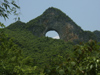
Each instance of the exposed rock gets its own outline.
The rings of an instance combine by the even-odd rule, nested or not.
[[[46,33],[51,30],[54,30],[59,34],[60,38],[61,39],[67,41],[79,40],[79,39],[83,41],[84,39],[84,34],[85,34],[83,30],[72,20],[65,14],[61,11],[58,9],[52,7],[50,8],[49,8],[40,16],[35,19],[34,19],[27,23],[28,26],[26,27],[31,31],[32,31],[33,34],[40,37],[41,36],[45,36]],[[87,42],[89,39],[86,39]],[[88,37],[87,35],[86,37]]]
[[[19,22],[17,23],[23,24],[22,27],[24,29],[26,29],[32,32],[33,34],[34,35],[39,37],[44,36],[45,36],[45,35],[48,31],[53,30],[57,32],[59,34],[60,38],[61,39],[67,41],[75,41],[73,42],[82,41],[89,41],[90,39],[94,40],[98,40],[96,38],[96,36],[93,32],[87,31],[82,30],[81,27],[80,27],[70,18],[64,13],[60,10],[56,8],[50,7],[52,8],[48,8],[43,14],[36,18],[30,21],[26,24]],[[13,26],[12,24],[11,28]],[[11,26],[7,27],[10,28],[10,27]],[[19,25],[18,26],[19,28]]]

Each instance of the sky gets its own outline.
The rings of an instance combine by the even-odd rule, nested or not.
[[[17,4],[20,6],[20,10],[18,11],[22,14],[19,15],[21,21],[26,23],[31,20],[37,17],[43,13],[44,11],[50,7],[54,7],[59,9],[65,13],[67,15],[79,26],[84,30],[94,31],[95,30],[99,30],[100,32],[100,0],[16,0]],[[9,19],[6,20],[6,21],[2,18],[1,17],[0,22],[4,23],[7,26],[16,21],[14,20],[15,16],[11,15],[9,15]],[[48,35],[53,35],[55,38],[55,33],[54,36],[52,33]]]

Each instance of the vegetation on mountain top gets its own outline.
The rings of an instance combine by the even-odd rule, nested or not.
[[[0,61],[0,73],[6,75],[19,75],[21,74],[26,75],[30,74],[31,75],[35,74],[38,75],[63,75],[78,74],[85,75],[83,74],[92,75],[99,75],[100,73],[100,43],[94,42],[96,41],[90,40],[89,42],[85,43],[84,42],[76,45],[71,42],[65,42],[62,40],[54,39],[47,37],[37,37],[35,36],[30,32],[26,30],[21,30],[20,27],[18,28],[15,27],[15,30],[11,29],[4,29],[0,31],[2,34],[0,38],[1,39],[0,42],[1,42],[0,49],[1,56]],[[4,34],[6,33],[8,36],[8,37]],[[9,38],[13,38],[12,40]]]
[[[32,32],[27,30],[26,24],[19,21],[17,21],[17,22],[10,25],[9,27],[5,28],[4,29],[4,25],[1,23],[0,22],[0,27],[3,27],[1,28],[0,29],[0,75],[100,75],[100,42],[97,42],[93,40],[89,40],[88,42],[84,43],[84,40],[83,42],[79,42],[79,44],[75,44],[72,42],[66,42],[62,40],[54,39],[47,37],[38,37],[34,36]],[[94,35],[92,32],[86,31],[87,35],[94,38]],[[96,37],[99,32],[97,31],[95,33]],[[88,38],[86,37],[85,37],[86,39]],[[85,35],[84,32],[83,34]],[[92,34],[93,36],[91,36]],[[81,35],[82,37],[82,34]]]
[[[96,36],[98,41],[100,42],[100,31],[97,30],[93,32]]]

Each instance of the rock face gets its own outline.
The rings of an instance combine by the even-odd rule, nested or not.
[[[35,35],[39,37],[44,36],[45,36],[45,34],[49,31],[53,30],[57,32],[59,34],[60,38],[61,39],[67,41],[72,41],[79,40],[84,41],[82,40],[88,41],[90,39],[95,39],[90,37],[95,35],[93,34],[89,36],[89,37],[84,35],[87,33],[87,35],[89,34],[86,32],[84,32],[79,26],[75,24],[76,23],[72,21],[74,20],[71,20],[68,16],[58,9],[51,7],[52,8],[48,8],[43,14],[36,18],[28,22],[26,26],[28,30],[29,30]]]
[[[87,41],[91,39],[94,40],[96,40],[96,36],[93,32],[87,31],[82,30],[79,26],[64,13],[60,10],[56,8],[50,7],[52,8],[49,8],[41,15],[25,24],[20,22],[17,23],[18,24],[20,25],[17,25],[16,24],[15,22],[13,26],[13,24],[8,27],[9,28],[11,29],[12,28],[18,27],[18,28],[25,29],[32,32],[33,34],[34,35],[39,37],[44,36],[45,36],[45,34],[49,31],[53,30],[57,32],[59,35],[60,39],[67,41],[75,41],[73,42],[78,41]],[[18,26],[22,26],[20,27]]]

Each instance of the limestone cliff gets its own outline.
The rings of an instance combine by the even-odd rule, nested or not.
[[[43,14],[32,20],[25,24],[20,22],[17,23],[23,24],[22,27],[22,28],[32,32],[33,34],[34,35],[39,37],[44,36],[45,36],[46,33],[51,30],[54,30],[59,34],[60,38],[61,39],[67,41],[72,41],[76,42],[77,41],[87,41],[91,39],[93,40],[97,40],[96,36],[93,32],[87,31],[82,30],[81,27],[78,26],[73,20],[60,10],[56,8],[51,7],[49,8],[45,11],[44,10]],[[11,26],[7,27],[10,28],[10,27]]]
[[[51,31],[49,30],[54,30],[59,34],[60,38],[61,39],[67,41],[72,41],[79,40],[84,41],[82,40],[88,41],[90,39],[95,39],[94,36],[95,38],[94,33],[93,35],[90,31],[91,35],[88,36],[88,32],[84,32],[81,28],[82,27],[80,27],[70,18],[64,13],[60,10],[56,8],[50,7],[52,8],[48,8],[43,14],[36,18],[32,20],[27,23],[27,30],[28,28],[31,32],[32,31],[33,34],[40,37],[41,36],[45,36],[46,32]],[[92,36],[94,37],[91,37]]]

